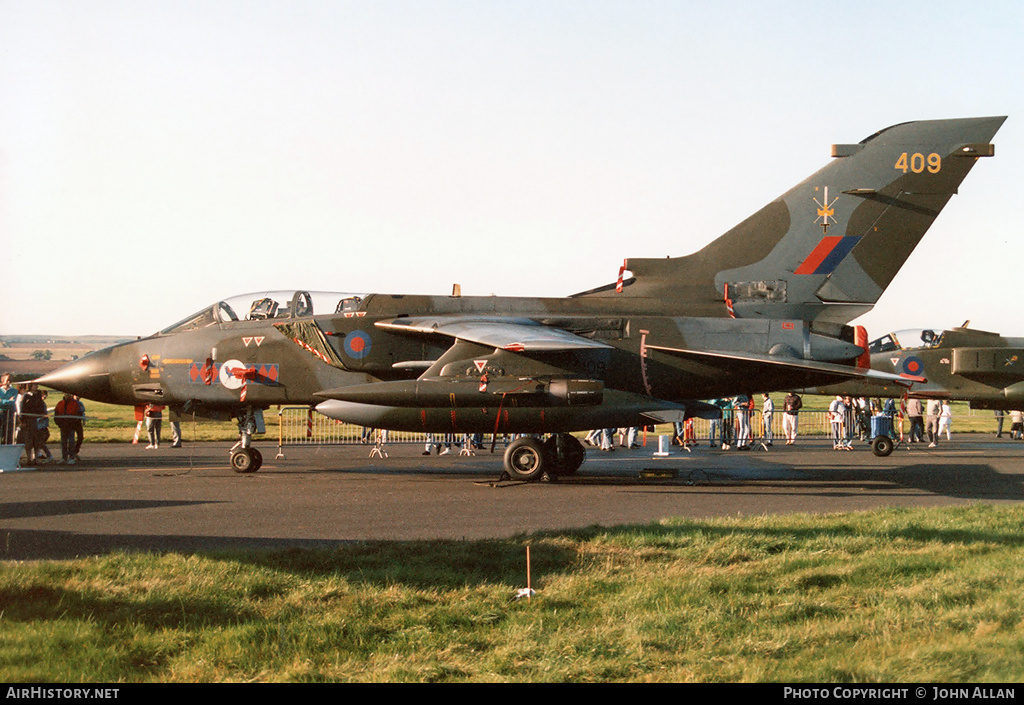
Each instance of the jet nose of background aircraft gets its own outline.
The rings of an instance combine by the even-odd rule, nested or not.
[[[111,398],[110,371],[111,352],[108,348],[87,355],[35,380],[37,384],[92,400],[105,401]]]

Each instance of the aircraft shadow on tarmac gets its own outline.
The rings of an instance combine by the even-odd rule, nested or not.
[[[1005,474],[984,460],[973,459],[970,463],[951,463],[935,462],[924,456],[910,460],[868,458],[868,465],[855,462],[795,467],[770,456],[757,453],[737,463],[733,455],[683,456],[666,462],[638,456],[623,459],[624,463],[607,463],[604,457],[589,459],[575,475],[554,479],[557,484],[573,486],[608,486],[657,487],[660,492],[667,486],[686,486],[689,493],[696,486],[729,486],[733,492],[747,488],[753,493],[769,490],[776,494],[791,488],[794,494],[806,495],[816,491],[835,497],[845,493],[860,495],[864,493],[903,495],[909,490],[960,499],[1024,501],[1024,475]],[[426,468],[421,462],[411,466],[389,466],[365,470],[393,474],[450,476],[495,481],[501,470],[483,454],[481,458],[461,458],[460,464]],[[508,483],[517,486],[526,483]]]
[[[733,495],[738,491],[753,494],[768,492],[777,495],[785,493],[804,496],[813,493],[835,497],[846,495],[863,496],[866,491],[876,497],[891,496],[905,496],[909,490],[958,499],[1024,501],[1024,478],[1000,473],[984,463],[951,466],[922,463],[896,468],[874,468],[829,466],[796,470],[789,469],[770,478],[758,472],[746,478],[733,473],[724,474],[714,470],[707,472],[695,471],[670,482],[677,485],[683,482],[690,485],[708,487],[707,493],[713,495],[715,487],[728,487]],[[607,478],[574,478],[574,482],[590,483],[608,481]]]
[[[883,489],[881,483],[906,489],[912,489],[953,498],[979,500],[1024,500],[1024,483],[1020,476],[1002,474],[984,462],[959,465],[945,465],[924,462],[893,469],[824,468],[820,471],[832,481],[851,483],[865,483],[865,489]]]
[[[199,505],[217,502],[199,501],[174,501],[127,499],[67,499],[30,502],[3,503],[4,518],[15,519],[38,517],[47,517],[106,512]]]
[[[975,449],[943,451],[942,456],[930,456],[930,451],[918,451],[877,458],[868,453],[835,454],[831,450],[811,449],[809,458],[803,455],[760,453],[746,454],[714,453],[679,457],[690,462],[662,464],[662,468],[675,467],[673,476],[662,483],[715,487],[728,486],[732,492],[747,490],[752,494],[768,491],[777,494],[790,490],[795,494],[806,495],[815,491],[835,497],[845,492],[860,495],[864,493],[904,495],[910,490],[959,499],[1024,501],[1024,474],[1017,473],[1017,456],[1001,454],[990,458],[977,455]],[[584,465],[579,475],[565,481],[584,483],[625,481],[627,477],[617,477],[605,466],[598,475],[590,477],[586,472],[590,465]],[[659,463],[649,459],[639,460],[636,467],[654,469]],[[643,484],[655,484],[657,479],[646,479]]]
[[[848,496],[915,504],[931,499],[967,501],[1024,501],[1024,474],[1018,471],[1018,457],[1000,452],[993,458],[965,455],[949,450],[933,457],[922,451],[880,460],[866,453],[841,454],[809,450],[810,455],[707,453],[676,457],[664,465],[647,455],[607,454],[589,460],[576,475],[559,479],[549,487],[559,495],[595,488],[632,494],[679,493],[712,499],[717,495],[803,496],[826,509],[826,502]],[[367,459],[363,453],[340,458],[332,453],[295,454],[280,463],[270,459],[258,475],[238,475],[209,461],[213,454],[177,455],[141,463],[138,458],[94,458],[96,468],[153,471],[165,478],[174,478],[167,471],[195,466],[196,473],[173,473],[184,481],[215,476],[233,485],[236,478],[252,490],[254,485],[288,483],[288,475],[377,475],[383,483],[390,477],[426,478],[432,483],[474,484],[482,492],[491,492],[493,487],[506,487],[534,497],[545,494],[545,483],[496,483],[502,468],[495,455],[485,452],[473,457],[422,457],[416,449],[393,453],[390,459]],[[69,529],[0,529],[0,560],[61,559],[104,554],[119,550],[160,552],[279,551],[294,548],[333,548],[353,545],[349,539],[273,538],[252,536],[164,534],[81,533]],[[123,497],[107,499],[58,499],[4,503],[4,519],[27,519],[217,504],[217,499],[168,500]],[[672,473],[643,475],[647,470],[669,468]],[[68,472],[54,467],[43,472]],[[88,470],[76,468],[71,475]]]
[[[616,454],[595,454],[592,450],[580,470],[572,476],[555,478],[552,484],[571,486],[618,486],[653,487],[678,486],[692,492],[694,486],[729,486],[732,492],[747,489],[752,493],[769,490],[777,494],[788,489],[803,495],[816,490],[834,497],[845,491],[901,494],[913,490],[960,499],[1024,501],[1024,475],[1004,473],[987,460],[972,456],[969,462],[938,462],[923,453],[878,459],[862,452],[836,457],[837,463],[792,464],[793,457],[763,453],[743,454],[698,452],[666,459],[653,459],[648,452],[627,451]],[[238,475],[222,467],[207,450],[195,456],[180,454],[168,456],[106,457],[101,460],[103,469],[151,470],[162,475],[197,473],[202,476],[218,475],[252,481],[296,473],[318,475],[358,473],[386,477],[421,477],[471,481],[478,484],[514,487],[531,484],[519,482],[500,483],[502,447],[493,453],[483,449],[470,456],[421,456],[418,449],[394,447],[388,457],[369,458],[348,452],[342,457],[328,448],[289,449],[283,460],[268,459],[258,475]],[[69,506],[60,508],[65,513],[78,513]]]
[[[1024,484],[1019,476],[999,473],[984,463],[950,466],[922,463],[896,468],[826,467],[789,471],[785,477],[744,479],[720,474],[713,470],[710,474],[694,471],[695,480],[683,475],[671,480],[584,473],[561,480],[561,484],[598,487],[620,486],[627,492],[674,492],[712,496],[724,489],[730,493],[815,496],[838,498],[845,496],[898,497],[921,493],[959,499],[989,501],[1024,501]],[[290,549],[331,549],[365,543],[360,541],[226,536],[110,534],[85,534],[73,531],[9,529],[0,532],[0,560],[66,559],[122,551],[209,553],[224,551],[280,552]],[[5,516],[14,519],[213,504],[207,501],[167,501],[122,499],[100,500],[90,499],[13,503],[4,505]],[[444,470],[453,480],[459,477],[457,470]],[[415,469],[392,469],[388,471],[413,474]],[[467,480],[480,484],[474,472]],[[614,531],[629,531],[630,527],[616,527]]]

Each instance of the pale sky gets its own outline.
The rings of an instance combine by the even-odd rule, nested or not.
[[[449,294],[455,282],[468,294],[563,296],[614,281],[624,257],[684,256],[700,248],[829,162],[830,144],[856,142],[886,126],[910,120],[1007,115],[992,159],[981,160],[873,311],[857,320],[873,338],[891,329],[962,324],[1024,337],[1024,227],[1018,210],[1024,179],[1024,2],[1006,1],[723,2],[564,0],[107,1],[0,0],[0,244],[2,251],[0,334],[150,334],[221,298],[266,289]]]

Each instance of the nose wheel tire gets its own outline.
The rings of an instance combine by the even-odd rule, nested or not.
[[[245,449],[236,449],[231,453],[230,462],[232,469],[238,473],[253,473],[259,470],[262,464],[263,460],[261,453],[256,448],[249,448]]]

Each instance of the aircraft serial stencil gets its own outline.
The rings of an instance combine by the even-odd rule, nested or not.
[[[913,121],[886,128],[855,144],[834,144],[830,163],[697,252],[680,258],[627,258],[616,282],[563,298],[443,296],[380,294],[331,296],[306,292],[252,295],[244,301],[218,303],[149,338],[99,351],[38,380],[41,384],[101,401],[133,405],[155,400],[187,413],[246,417],[275,404],[309,404],[328,417],[374,428],[447,433],[529,433],[508,446],[503,460],[508,474],[526,480],[576,472],[586,453],[570,432],[677,420],[718,412],[701,400],[757,392],[821,386],[858,378],[907,383],[899,374],[876,372],[857,362],[867,349],[867,334],[848,322],[871,309],[978,159],[995,154],[991,141],[1005,117]],[[238,471],[258,469],[260,458],[243,430],[241,447],[231,457]]]

